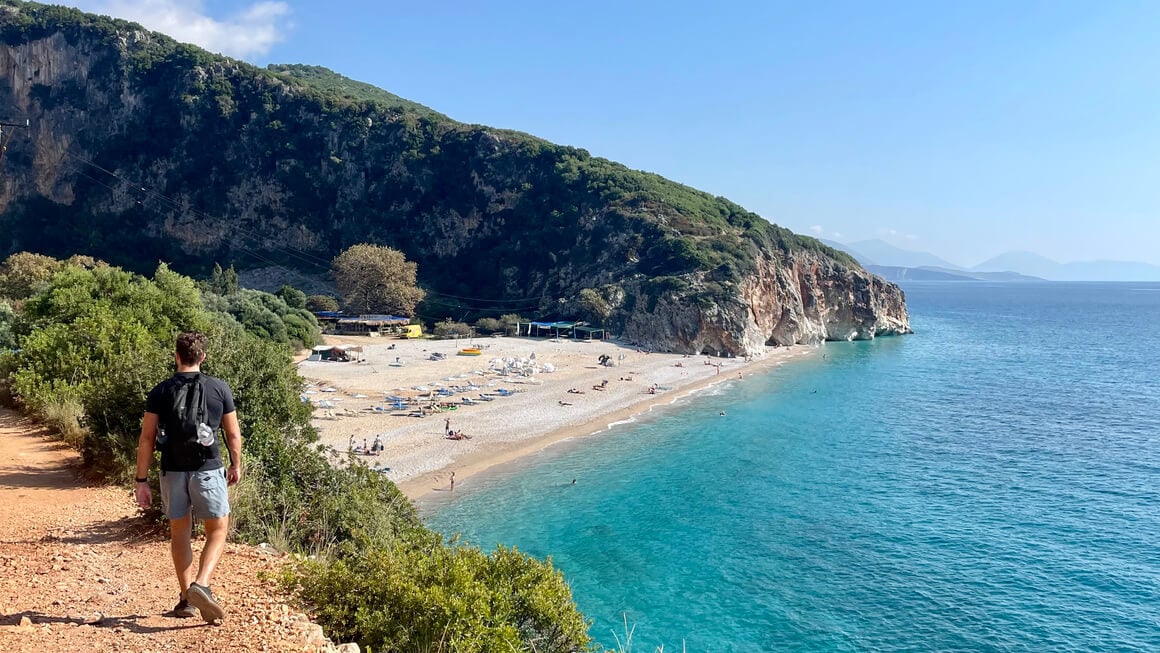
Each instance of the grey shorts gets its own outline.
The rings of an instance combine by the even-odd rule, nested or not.
[[[160,476],[160,489],[163,506],[167,519],[178,519],[188,516],[192,508],[194,518],[201,520],[219,518],[228,515],[230,511],[225,467],[213,470],[196,472],[185,472],[163,471]]]

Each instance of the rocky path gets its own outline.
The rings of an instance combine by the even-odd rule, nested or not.
[[[197,618],[181,620],[164,616],[173,606],[178,596],[167,540],[156,529],[150,530],[139,515],[127,489],[87,485],[77,475],[78,456],[14,414],[0,408],[0,650],[6,653],[56,651],[229,651],[235,653],[265,651],[335,651],[335,647],[323,637],[321,629],[286,606],[273,583],[259,579],[261,572],[276,572],[285,560],[253,547],[230,544],[215,576],[213,589],[228,613],[222,626],[209,626]],[[351,644],[338,650],[356,650]]]

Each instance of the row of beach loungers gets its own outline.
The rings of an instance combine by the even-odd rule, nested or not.
[[[453,397],[457,392],[449,390],[441,390],[424,396],[409,398],[393,395],[385,396],[386,404],[367,408],[367,410],[375,412],[385,412],[407,410],[417,406]],[[453,409],[459,405],[476,405],[480,403],[493,401],[497,398],[514,396],[518,392],[502,388],[489,392],[480,392],[476,398],[461,396],[457,403],[444,401],[435,405],[437,410],[441,407]],[[465,388],[458,388],[458,392],[468,392],[472,390]],[[480,390],[477,386],[474,390]]]

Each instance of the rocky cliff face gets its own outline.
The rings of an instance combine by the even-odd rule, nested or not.
[[[395,246],[419,263],[420,281],[432,291],[425,319],[515,312],[547,318],[600,320],[642,345],[684,352],[759,353],[765,345],[868,338],[909,331],[903,293],[839,253],[768,223],[728,201],[522,134],[457,123],[432,112],[326,95],[289,77],[203,52],[130,24],[63,10],[0,0],[0,119],[31,121],[10,143],[0,177],[0,255],[26,249],[61,256],[83,252],[141,272],[151,270],[159,259],[194,275],[219,262],[245,268],[276,268],[323,275],[332,256],[353,243],[374,242]]]
[[[881,336],[911,333],[904,293],[900,288],[862,270],[813,253],[797,253],[777,259],[766,258],[742,281],[737,296],[707,305],[680,293],[665,295],[651,311],[642,308],[632,311],[626,321],[625,336],[632,341],[653,348],[684,353],[732,353],[736,355],[759,354],[768,346],[783,346],[839,340],[866,340]]]

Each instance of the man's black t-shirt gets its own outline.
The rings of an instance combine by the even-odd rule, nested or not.
[[[233,396],[228,384],[219,379],[202,374],[202,380],[206,402],[208,425],[217,433],[223,416],[235,411]],[[159,415],[159,423],[164,424],[173,408],[165,397],[170,396],[169,388],[182,380],[192,379],[198,372],[185,372],[177,374],[154,387],[147,396],[146,405],[147,412]],[[166,471],[208,471],[223,467],[220,446],[220,439],[215,437],[211,456],[198,470],[172,470],[166,458],[166,453],[162,449],[161,470]]]

